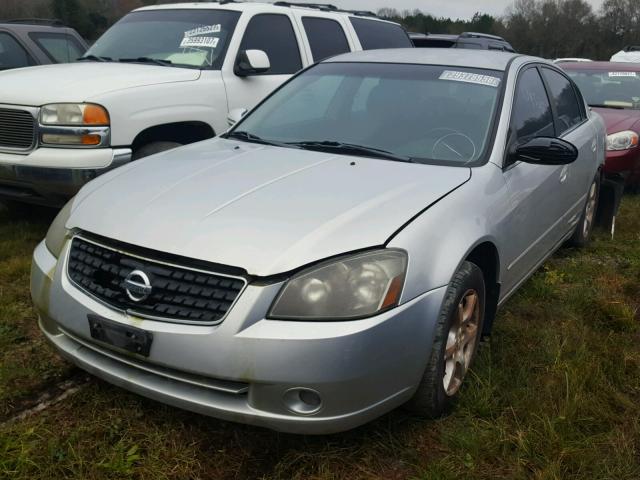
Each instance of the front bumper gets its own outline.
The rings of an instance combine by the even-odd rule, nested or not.
[[[40,148],[27,155],[0,153],[0,198],[54,207],[61,207],[86,183],[104,173],[131,161],[132,150],[128,148],[113,149],[109,148],[91,149]]]
[[[216,326],[183,325],[143,319],[117,312],[92,299],[70,284],[65,271],[65,261],[58,262],[42,242],[36,249],[32,265],[31,289],[42,331],[61,354],[82,368],[107,381],[150,398],[185,409],[223,419],[261,426],[290,433],[325,434],[347,430],[363,424],[402,404],[411,397],[424,371],[433,339],[434,324],[437,319],[446,288],[435,289],[384,314],[368,319],[345,322],[303,322],[266,320],[265,315],[282,284],[247,287],[223,323]],[[118,352],[91,339],[87,317],[90,313],[153,333],[153,344],[148,358]],[[298,388],[313,390],[320,395],[322,406],[315,414],[296,413],[285,401],[286,392]],[[67,244],[61,258],[66,258]]]
[[[621,176],[625,178],[626,185],[636,185],[640,183],[640,148],[633,148],[633,149],[622,151],[607,151],[604,172],[609,176]]]

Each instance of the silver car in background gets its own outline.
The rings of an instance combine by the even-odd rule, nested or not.
[[[288,432],[323,434],[351,429],[403,404],[420,414],[436,418],[451,409],[483,335],[489,334],[498,307],[564,242],[585,246],[592,230],[605,149],[603,120],[589,111],[572,81],[548,61],[509,53],[416,49],[369,51],[339,56],[307,69],[273,93],[225,135],[132,163],[90,182],[61,212],[34,253],[31,290],[43,333],[62,355],[103,379],[153,399],[207,415]]]

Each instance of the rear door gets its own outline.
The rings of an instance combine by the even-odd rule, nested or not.
[[[236,51],[229,50],[228,57],[223,70],[223,77],[227,93],[229,111],[238,108],[252,108],[268,94],[288,79],[308,63],[306,56],[301,53],[302,39],[290,15],[275,13],[263,13],[252,16],[246,25],[239,47]],[[270,70],[264,73],[243,77],[236,75],[233,70],[239,52],[251,49],[262,50],[268,55],[271,66]]]
[[[9,31],[0,28],[0,71],[5,70],[30,66],[39,64],[16,37]]]
[[[352,16],[349,19],[358,37],[362,50],[384,49],[391,48],[413,48],[414,46],[407,33],[400,25],[394,23],[362,17]]]

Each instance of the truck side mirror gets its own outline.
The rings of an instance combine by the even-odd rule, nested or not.
[[[267,54],[261,50],[243,50],[239,52],[234,68],[234,73],[238,76],[243,77],[265,73],[271,68],[270,61]]]

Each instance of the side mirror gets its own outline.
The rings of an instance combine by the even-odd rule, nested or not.
[[[234,69],[234,73],[238,76],[243,77],[267,72],[271,68],[270,61],[267,54],[261,50],[243,50],[239,52]]]
[[[248,109],[244,108],[237,108],[230,111],[227,117],[227,122],[230,127],[234,125],[239,121],[248,113]]]
[[[510,155],[512,161],[520,161],[533,164],[546,165],[565,165],[574,162],[578,157],[578,149],[572,144],[562,139],[551,137],[537,137],[532,139],[524,144],[514,147]]]

